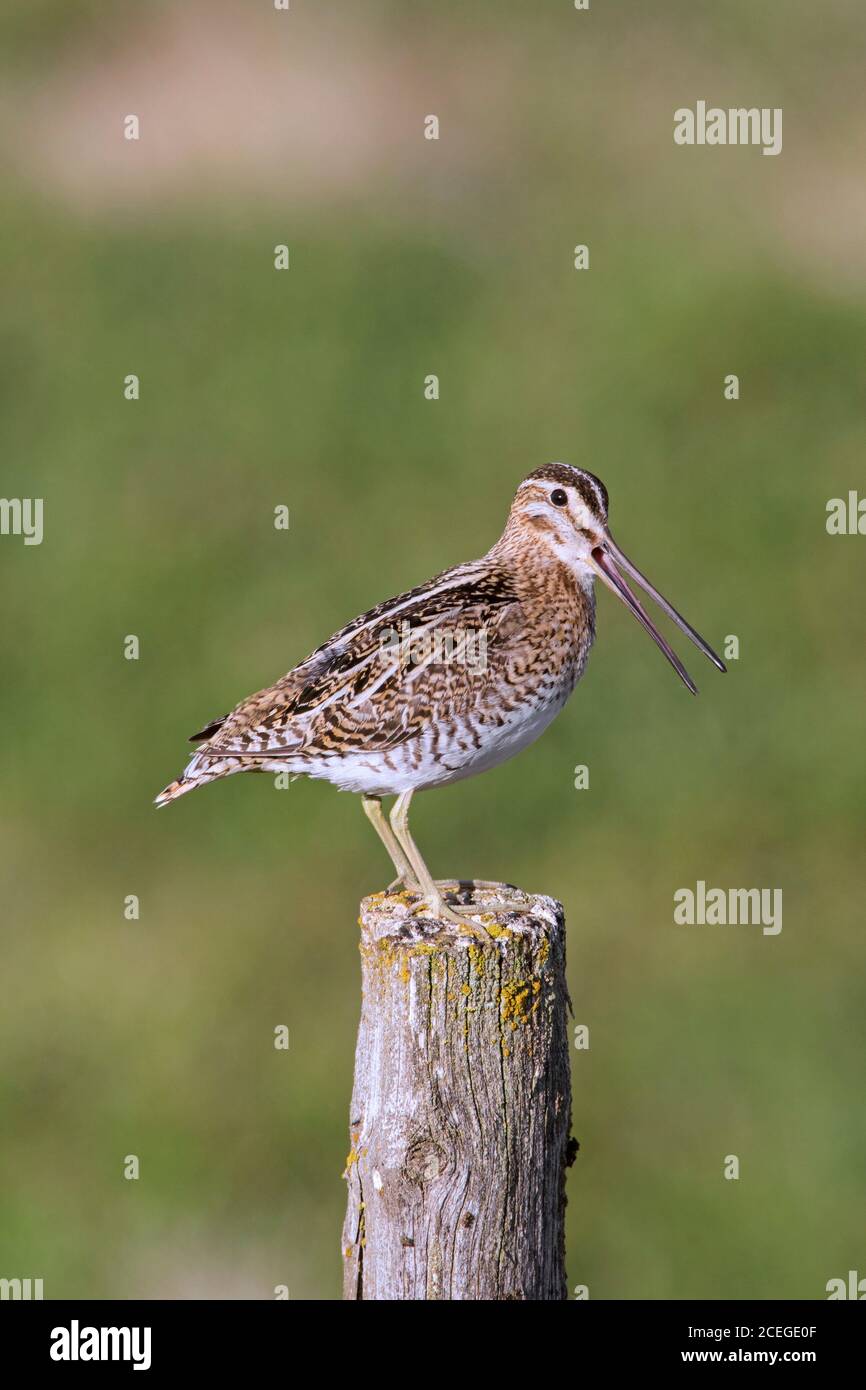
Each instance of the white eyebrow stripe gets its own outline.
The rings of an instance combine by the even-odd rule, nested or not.
[[[541,479],[529,477],[523,480],[517,491],[528,486],[545,488],[548,498],[557,487],[569,488],[575,495],[578,501],[586,507],[586,503],[575,483],[558,483],[548,478]],[[577,468],[573,469],[583,481],[589,483],[597,504],[599,515],[604,518],[606,508],[601,485],[594,477],[582,469]]]
[[[557,485],[546,479],[530,478],[522,480],[518,488],[518,492],[525,488],[540,489],[548,492]]]

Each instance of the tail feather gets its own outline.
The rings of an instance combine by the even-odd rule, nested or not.
[[[236,757],[210,757],[199,751],[192,756],[180,777],[164,788],[155,799],[155,803],[159,808],[166,805],[198,787],[235,773],[251,769],[255,765],[249,760],[242,761]]]
[[[181,776],[163,789],[154,800],[154,804],[158,807],[163,807],[201,784],[198,779],[194,780]]]

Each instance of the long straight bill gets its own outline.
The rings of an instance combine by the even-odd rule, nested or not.
[[[665,597],[661,594],[627,557],[608,533],[606,537],[607,549],[611,556],[644,590],[720,671],[727,672],[725,664],[701,636],[682,616]]]
[[[696,686],[674,651],[659,631],[636,596],[615,567],[614,560],[625,569],[721,671],[726,671],[724,664],[704,640],[685,620],[632,563],[608,534],[604,546],[593,549],[592,558],[599,576],[632,613],[649,634],[692,694],[698,694]]]

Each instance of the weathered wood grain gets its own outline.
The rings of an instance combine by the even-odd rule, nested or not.
[[[479,942],[457,925],[413,919],[406,894],[378,894],[363,900],[360,919],[363,999],[357,1046],[347,1166],[348,1205],[343,1234],[345,1299],[549,1300],[567,1297],[564,1263],[564,1212],[571,1112],[563,910],[554,899],[491,883],[479,894],[513,901],[516,915],[497,914],[489,942]]]

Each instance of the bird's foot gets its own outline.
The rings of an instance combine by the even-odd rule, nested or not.
[[[436,884],[435,892],[424,895],[418,905],[413,910],[413,915],[429,915],[436,919],[454,923],[487,945],[508,929],[495,920],[499,916],[520,911],[520,904],[513,901],[499,900],[484,901],[475,905],[458,902],[455,908],[450,906]],[[469,885],[455,885],[456,892],[465,891]],[[470,886],[477,887],[490,887],[490,885],[478,883]],[[455,910],[462,907],[463,911]]]
[[[478,922],[468,915],[455,911],[440,897],[436,906],[436,915],[438,919],[447,921],[459,926],[462,930],[487,944],[496,937],[495,924],[491,923],[492,930],[482,922]]]
[[[476,916],[505,918],[526,913],[531,907],[531,901],[525,892],[509,884],[493,883],[481,880],[459,880],[454,886],[453,897],[458,908],[466,908]],[[501,893],[503,889],[507,890],[510,896],[502,898]],[[505,929],[500,925],[499,931]]]

